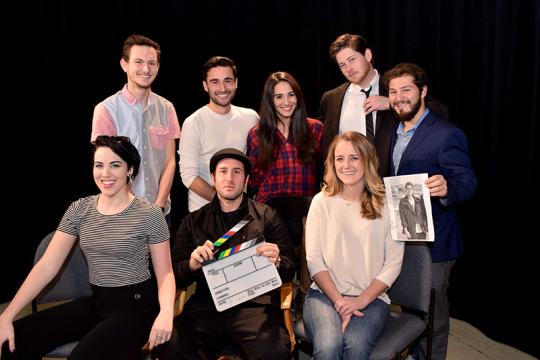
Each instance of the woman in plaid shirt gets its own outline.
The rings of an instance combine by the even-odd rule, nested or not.
[[[250,194],[254,194],[257,201],[264,202],[277,197],[302,197],[315,195],[320,189],[317,173],[317,168],[322,162],[320,161],[323,132],[323,125],[319,120],[307,118],[304,100],[300,86],[294,77],[286,72],[275,72],[268,77],[264,86],[259,114],[260,122],[248,132],[247,152],[252,164],[252,171],[249,181]]]

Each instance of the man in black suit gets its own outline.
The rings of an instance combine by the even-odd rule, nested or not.
[[[373,55],[366,39],[359,35],[342,34],[330,45],[330,57],[337,63],[347,82],[335,88],[324,93],[321,100],[318,118],[324,123],[325,128],[323,140],[323,146],[325,153],[332,139],[338,134],[353,130],[365,135],[374,143],[379,159],[379,175],[384,176],[389,176],[389,151],[392,132],[397,122],[389,106],[387,89],[383,85],[381,77],[376,69],[372,66]],[[446,106],[435,100],[426,99],[427,103],[431,110],[444,119],[448,119],[448,111]]]

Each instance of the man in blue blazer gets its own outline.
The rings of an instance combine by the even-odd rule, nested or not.
[[[393,132],[390,150],[390,169],[393,176],[423,173],[428,173],[428,178],[425,182],[430,192],[435,234],[435,241],[431,245],[433,285],[436,291],[433,348],[432,359],[446,359],[449,324],[449,306],[446,294],[451,270],[456,260],[463,252],[462,241],[458,225],[455,206],[472,196],[477,186],[477,181],[471,166],[466,136],[460,129],[435,115],[424,102],[427,92],[427,76],[424,70],[417,65],[402,62],[384,74],[384,83],[388,90],[390,106],[399,121]],[[422,358],[423,351],[419,351],[417,357]]]
[[[387,92],[382,83],[382,78],[372,64],[374,55],[366,39],[359,35],[346,33],[339,36],[331,45],[329,51],[330,57],[338,66],[347,82],[335,88],[324,93],[321,99],[318,117],[324,124],[323,147],[325,155],[329,145],[335,136],[351,130],[357,131],[367,136],[374,145],[379,159],[379,174],[384,177],[389,175],[388,153],[390,146],[391,135],[396,121],[389,107]],[[433,99],[428,98],[427,103],[431,110],[444,119],[448,119],[448,110],[445,105]],[[368,121],[372,122],[373,134],[367,134]]]

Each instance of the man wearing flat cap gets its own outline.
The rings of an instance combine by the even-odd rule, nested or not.
[[[215,186],[217,196],[209,203],[185,217],[178,231],[173,250],[173,267],[178,288],[186,287],[195,281],[197,285],[195,293],[190,297],[182,312],[175,320],[175,334],[160,356],[159,359],[216,359],[224,347],[232,344],[240,357],[250,359],[290,359],[290,344],[280,305],[280,294],[278,288],[221,312],[217,311],[201,268],[203,262],[213,258],[214,247],[213,243],[242,220],[249,219],[249,223],[232,235],[222,247],[226,249],[257,237],[264,235],[266,242],[258,246],[257,253],[268,258],[277,268],[283,282],[291,281],[295,271],[292,244],[287,230],[283,222],[272,208],[247,197],[244,191],[251,168],[250,159],[242,152],[233,148],[225,148],[215,153],[210,160],[210,173]]]

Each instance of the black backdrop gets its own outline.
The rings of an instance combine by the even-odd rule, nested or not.
[[[468,321],[492,338],[538,356],[537,331],[526,330],[527,324],[536,325],[538,308],[531,293],[538,283],[534,264],[536,256],[532,222],[538,218],[538,207],[533,184],[533,170],[538,167],[538,137],[535,132],[539,113],[540,3],[534,0],[372,1],[349,0],[199,1],[82,1],[35,1],[23,4],[22,12],[14,13],[15,25],[3,33],[3,73],[9,95],[3,98],[5,132],[3,137],[5,211],[8,215],[4,221],[0,302],[9,300],[31,266],[33,252],[41,237],[54,229],[70,201],[97,192],[91,177],[89,140],[93,107],[100,101],[120,89],[126,80],[119,64],[123,39],[132,33],[142,33],[158,41],[163,49],[161,71],[152,89],[173,102],[181,120],[208,101],[201,85],[201,66],[210,56],[220,54],[236,59],[239,71],[239,87],[235,104],[257,109],[264,80],[271,71],[286,70],[295,75],[303,87],[310,116],[316,116],[320,95],[344,81],[342,76],[327,54],[329,44],[342,32],[360,33],[370,41],[377,69],[384,71],[399,62],[416,62],[428,70],[429,92],[449,106],[452,120],[468,134],[473,164],[480,182],[476,195],[461,207],[459,213],[467,253],[456,263],[450,291],[452,316]],[[173,189],[174,227],[186,212],[186,191],[177,176]]]

